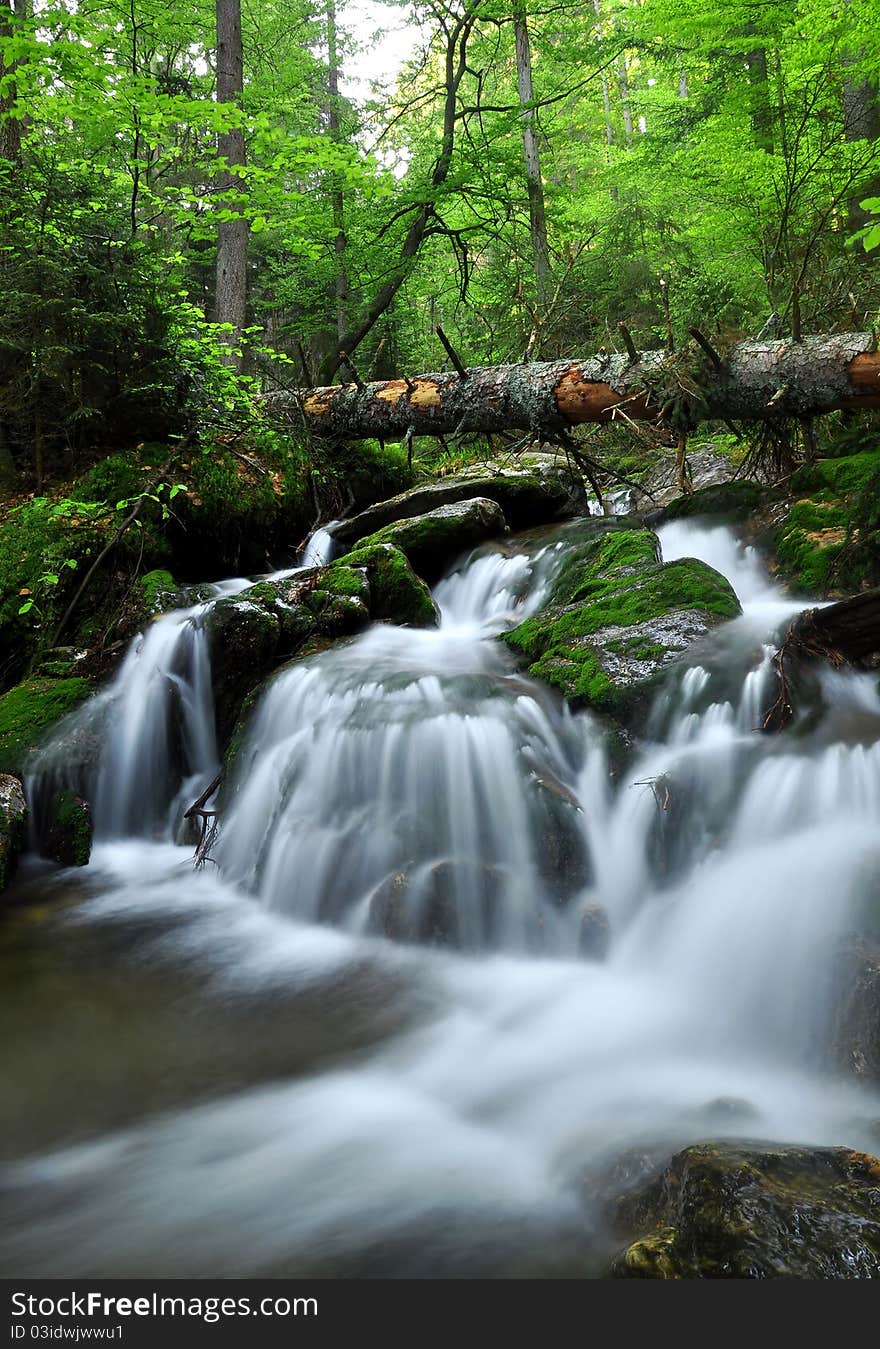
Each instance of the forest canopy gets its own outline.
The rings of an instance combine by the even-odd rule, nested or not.
[[[624,350],[620,323],[639,349],[673,347],[697,321],[717,345],[752,337],[870,329],[879,306],[880,178],[878,162],[880,37],[869,3],[805,0],[708,6],[697,0],[596,0],[526,5],[525,0],[420,0],[403,8],[411,50],[396,79],[355,99],[345,76],[358,68],[358,46],[343,5],[283,0],[242,7],[239,0],[185,6],[97,0],[0,0],[0,473],[9,485],[69,477],[108,452],[258,417],[254,394],[341,379],[394,378],[450,367],[437,327],[466,366]]]

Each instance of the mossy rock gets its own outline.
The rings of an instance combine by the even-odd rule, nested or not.
[[[495,462],[477,464],[437,481],[423,484],[378,503],[357,515],[334,526],[333,535],[340,543],[352,546],[394,523],[424,515],[444,506],[460,504],[475,498],[487,498],[498,504],[512,528],[523,529],[588,513],[588,504],[582,481],[569,467],[554,456],[541,453],[524,457],[514,465],[501,466]]]
[[[45,818],[41,820],[38,838],[39,851],[46,857],[66,867],[77,867],[86,866],[90,859],[92,840],[92,820],[89,805],[84,799],[68,789],[57,792],[51,799],[46,810]]]
[[[209,644],[218,740],[224,746],[231,734],[245,698],[276,664],[281,628],[279,619],[262,600],[262,595],[252,600],[248,590],[239,595],[218,600],[208,611],[205,620]]]
[[[499,504],[488,498],[475,497],[466,500],[444,505],[423,515],[390,524],[359,542],[359,550],[390,543],[404,553],[417,573],[430,583],[437,581],[457,557],[481,543],[507,532],[507,525]]]
[[[703,517],[714,517],[718,523],[740,523],[761,507],[772,493],[763,485],[753,481],[735,480],[710,485],[678,498],[663,509],[647,517],[652,525],[667,523],[676,520]]]
[[[7,774],[0,774],[0,893],[5,889],[13,877],[21,854],[26,845],[28,811],[21,783],[17,777]]]
[[[170,572],[164,569],[154,569],[140,578],[139,587],[144,608],[149,615],[160,614],[181,606],[182,600],[179,588]]]
[[[372,619],[407,627],[431,627],[437,624],[438,614],[427,585],[415,573],[406,556],[399,548],[387,543],[361,546],[345,557],[344,561],[333,564],[330,569],[331,574],[342,568],[364,568],[369,580],[370,612]]]
[[[704,1142],[687,1148],[673,1157],[659,1178],[626,1197],[620,1204],[616,1221],[634,1235],[610,1270],[612,1277],[670,1279],[734,1278],[880,1278],[880,1159],[843,1148],[807,1148],[757,1143]]]
[[[85,699],[92,690],[88,680],[77,676],[58,679],[40,676],[26,680],[0,697],[0,771],[20,775],[29,756],[61,718]]]
[[[797,494],[783,519],[773,529],[770,541],[775,553],[777,571],[793,593],[810,597],[842,597],[880,582],[880,451],[864,451],[857,454],[818,460],[801,468],[792,478],[791,487]]]
[[[694,641],[704,636],[717,624],[740,614],[739,602],[725,577],[697,559],[681,559],[662,565],[658,560],[658,541],[650,531],[629,529],[599,533],[575,548],[562,566],[551,593],[548,606],[500,638],[526,662],[529,674],[558,688],[572,707],[589,707],[628,722],[644,708],[668,665]]]

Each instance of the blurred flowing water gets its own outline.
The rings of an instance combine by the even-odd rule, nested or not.
[[[658,695],[639,751],[613,776],[613,743],[592,716],[569,714],[549,691],[520,675],[496,634],[538,609],[567,546],[565,529],[526,548],[481,549],[436,587],[443,622],[435,632],[376,625],[361,636],[278,672],[260,698],[226,793],[214,862],[197,874],[174,839],[181,812],[217,770],[209,664],[201,634],[205,603],[161,618],[133,647],[114,684],[77,716],[106,719],[96,787],[97,847],[84,873],[30,868],[20,886],[55,905],[22,910],[9,935],[4,1001],[13,1020],[7,1075],[18,1091],[0,1107],[6,1159],[0,1179],[10,1220],[0,1246],[4,1273],[52,1275],[389,1275],[580,1276],[598,1271],[606,1252],[600,1200],[608,1174],[628,1156],[724,1134],[877,1149],[880,1099],[830,1072],[824,1053],[835,950],[876,890],[880,868],[880,699],[869,675],[826,675],[827,716],[798,738],[760,736],[761,715],[772,700],[774,635],[795,611],[728,530],[682,523],[660,530],[664,557],[699,556],[731,579],[744,610],[676,666]]]

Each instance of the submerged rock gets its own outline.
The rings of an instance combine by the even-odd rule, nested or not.
[[[612,1277],[674,1279],[713,1278],[880,1278],[880,1159],[843,1148],[812,1148],[756,1143],[708,1142],[688,1147],[673,1157],[658,1179],[624,1198],[619,1207],[618,1220],[636,1236],[612,1264]]]
[[[572,707],[591,707],[626,721],[646,705],[666,667],[695,640],[706,635],[715,625],[740,613],[739,602],[725,577],[697,559],[680,559],[664,565],[659,561],[657,537],[645,529],[606,528],[588,535],[569,554],[552,588],[547,606],[501,638],[525,661],[529,674],[558,688]]]
[[[830,1039],[830,1055],[833,1065],[867,1082],[880,1085],[880,942],[863,937],[854,937],[845,943],[835,962]]]
[[[28,811],[21,782],[14,776],[0,773],[0,893],[4,890],[13,876],[26,841],[26,828]]]
[[[478,862],[442,861],[408,871],[399,871],[378,885],[368,901],[367,929],[391,940],[473,951],[488,947],[502,917],[506,882],[503,870]]]
[[[42,855],[64,866],[86,866],[90,859],[92,840],[92,826],[91,811],[87,802],[73,791],[66,789],[58,792],[49,801],[44,818],[40,821],[38,833],[38,847]]]
[[[586,514],[589,508],[582,481],[562,459],[553,454],[537,452],[519,457],[515,465],[500,468],[495,462],[474,465],[435,482],[424,484],[384,501],[333,527],[333,535],[340,543],[350,546],[393,523],[423,515],[443,506],[455,504],[477,497],[490,499],[498,504],[512,528],[520,529]]]
[[[490,498],[475,496],[469,499],[442,505],[421,515],[389,524],[361,541],[358,548],[362,549],[392,543],[404,553],[417,573],[430,582],[435,582],[459,555],[485,541],[507,532],[507,524],[501,508]]]

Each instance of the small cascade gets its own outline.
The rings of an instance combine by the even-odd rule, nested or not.
[[[209,643],[204,621],[213,602],[241,593],[254,583],[253,578],[231,578],[195,588],[200,602],[162,615],[134,640],[118,672],[109,685],[63,723],[32,768],[28,787],[30,799],[38,803],[59,787],[71,787],[92,803],[95,835],[98,840],[132,837],[180,838],[184,811],[216,776],[219,768]],[[255,579],[276,581],[330,561],[337,548],[328,527],[316,530],[302,550],[296,566]]]
[[[141,967],[157,980],[163,1002],[154,1008],[145,982],[130,1014],[144,1020],[132,1072],[154,1110],[121,1127],[117,1114],[85,1144],[54,1146],[4,1169],[10,1269],[50,1275],[438,1275],[585,1274],[602,1217],[587,1196],[620,1163],[721,1136],[876,1150],[880,1097],[828,1065],[834,960],[875,893],[880,866],[880,702],[875,677],[828,671],[819,680],[826,709],[779,737],[757,733],[774,689],[772,659],[780,629],[800,606],[781,595],[730,531],[687,522],[660,530],[664,559],[696,555],[731,578],[744,610],[673,667],[625,767],[611,772],[613,743],[593,717],[567,713],[552,693],[520,674],[497,635],[537,609],[565,552],[564,537],[520,551],[482,549],[438,585],[439,629],[412,631],[382,625],[277,673],[262,694],[224,794],[215,865],[193,875],[188,851],[172,844],[174,813],[217,763],[200,605],[162,618],[136,643],[113,684],[81,716],[111,719],[98,772],[98,814],[104,838],[88,871],[93,896],[77,906],[61,936],[119,948],[119,924],[134,947],[125,988]],[[202,1015],[204,1041],[191,1062],[178,1037],[162,1035],[167,987]],[[229,1055],[228,1095],[188,1087],[190,1072]],[[186,1085],[169,1107],[161,1089],[172,1055]],[[102,1032],[87,1021],[90,1072]],[[71,1014],[91,1004],[73,991]]]
[[[534,557],[488,553],[440,584],[435,594],[443,615],[439,631],[413,631],[381,626],[317,659],[300,663],[275,678],[263,699],[242,752],[218,856],[223,872],[267,902],[300,919],[477,949],[533,949],[553,940],[561,894],[568,899],[584,863],[576,807],[565,784],[579,751],[579,732],[542,691],[516,677],[511,662],[487,637],[532,612],[542,596],[557,551],[551,547]],[[554,830],[567,837],[566,866],[557,866],[547,840]]]

